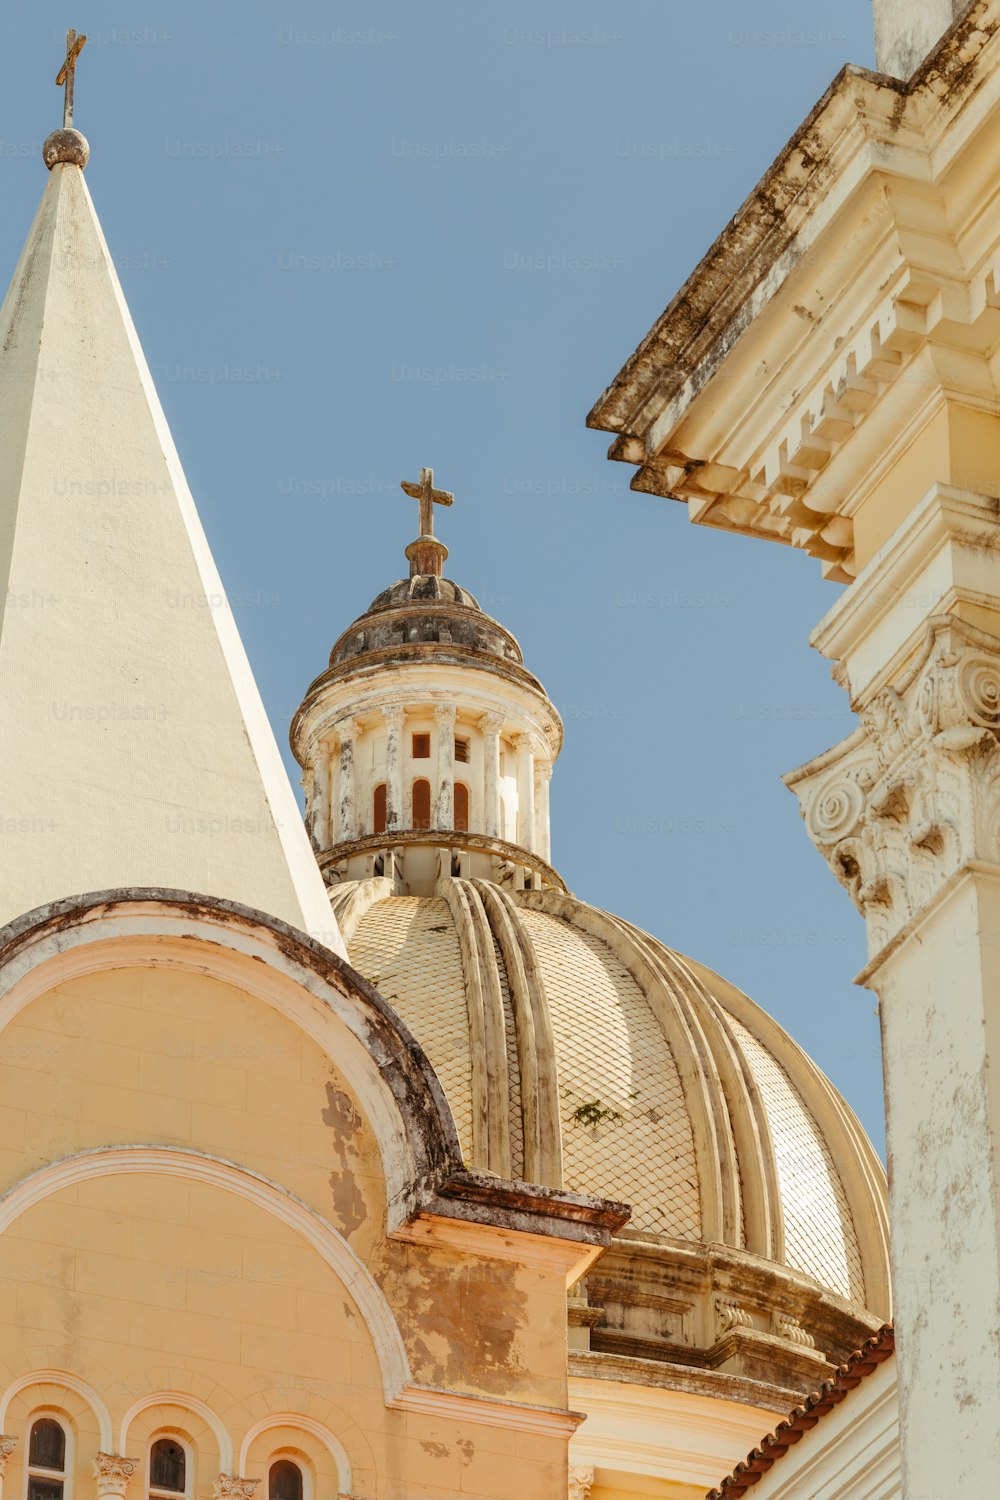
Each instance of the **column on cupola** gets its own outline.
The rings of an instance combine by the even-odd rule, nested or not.
[[[316,745],[312,763],[312,782],[310,804],[310,831],[314,846],[319,851],[329,848],[331,837],[331,785],[332,781],[331,748],[327,740],[319,740]]]
[[[846,740],[784,778],[800,800],[808,832],[866,921],[869,958],[857,981],[877,992],[881,1025],[890,1183],[891,1252],[901,1414],[903,1494],[937,1496],[981,1493],[983,1474],[1000,1464],[1000,1038],[1000,564],[1000,526],[995,497],[935,484],[815,630],[812,642],[837,665],[837,680],[849,686],[860,725]],[[976,625],[948,612],[975,597]],[[866,1287],[869,1307],[884,1301],[882,1288]]]
[[[534,852],[536,835],[535,818],[535,743],[532,735],[523,733],[513,737],[517,760],[517,792],[518,798],[517,821],[517,843],[527,851]]]
[[[477,723],[484,740],[484,766],[483,831],[487,837],[496,838],[500,836],[501,821],[500,806],[500,737],[504,722],[502,715],[484,714]]]
[[[435,828],[445,830],[452,829],[454,825],[454,746],[456,711],[455,706],[450,704],[438,704],[435,709],[436,741],[436,757],[435,806],[433,810],[432,822]]]
[[[398,829],[402,825],[404,800],[403,787],[403,761],[402,748],[405,711],[402,706],[394,705],[383,710],[383,718],[386,725],[386,830],[391,831]]]
[[[99,1500],[124,1500],[130,1480],[138,1466],[137,1461],[120,1455],[103,1452],[98,1452],[94,1460],[94,1472]]]
[[[550,804],[550,784],[552,773],[552,765],[550,761],[536,757],[534,765],[535,837],[534,852],[547,863],[551,863]]]
[[[337,843],[353,842],[357,836],[356,753],[358,725],[352,717],[339,722],[336,727],[339,745],[338,827],[337,832]]]

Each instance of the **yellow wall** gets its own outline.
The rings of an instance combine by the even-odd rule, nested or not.
[[[285,1414],[280,1427],[255,1439],[246,1464],[253,1478],[264,1474],[274,1452],[293,1452],[316,1481],[312,1500],[334,1500],[337,1465],[324,1441],[297,1421],[306,1416],[345,1450],[355,1470],[351,1493],[379,1500],[466,1495],[541,1500],[565,1493],[566,1438],[478,1423],[475,1406],[445,1417],[387,1408],[373,1335],[354,1294],[294,1225],[214,1183],[138,1172],[109,1176],[97,1172],[29,1205],[0,1237],[0,1387],[32,1372],[63,1372],[14,1395],[2,1430],[22,1438],[7,1466],[7,1499],[21,1496],[29,1414],[50,1407],[60,1411],[76,1436],[76,1500],[96,1495],[91,1463],[101,1441],[92,1403],[63,1382],[84,1381],[110,1413],[114,1451],[128,1410],[152,1392],[175,1394],[135,1417],[124,1437],[127,1456],[143,1459],[154,1431],[176,1431],[194,1446],[197,1496],[209,1500],[222,1463],[218,1438],[199,1404],[205,1402],[234,1445],[233,1471],[243,1436],[268,1414]],[[6,1189],[47,1164],[98,1147],[147,1145],[224,1158],[286,1189],[343,1234],[384,1291],[403,1335],[415,1383],[554,1407],[565,1406],[565,1291],[560,1272],[386,1240],[386,1187],[376,1137],[348,1080],[319,1046],[267,1003],[209,976],[141,965],[77,978],[44,992],[6,1026],[0,1053],[0,1182]],[[144,1492],[137,1473],[128,1500]]]

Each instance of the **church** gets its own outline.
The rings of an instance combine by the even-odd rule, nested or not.
[[[0,640],[0,771],[7,796],[0,908],[0,1479],[9,1500],[733,1500],[991,1497],[1000,1463],[1000,1226],[994,1030],[1000,900],[1000,225],[994,203],[1000,108],[1000,0],[874,0],[879,72],[846,67],[589,413],[641,491],[685,503],[692,521],[803,549],[842,590],[813,635],[859,719],[848,739],[787,776],[812,839],[864,919],[883,1035],[890,1178],[844,1099],[768,1012],[716,972],[567,890],[550,836],[549,795],[564,737],[561,716],[512,633],[447,571],[447,492],[427,467],[403,481],[416,533],[374,601],[323,650],[289,730],[305,793],[304,819],[286,775],[86,185],[89,144],[73,123],[73,84],[84,37],[67,37],[64,124],[45,140],[42,198],[0,313],[0,552],[8,579]]]

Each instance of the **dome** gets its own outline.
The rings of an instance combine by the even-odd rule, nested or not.
[[[474,596],[454,581],[433,573],[418,573],[392,584],[375,598],[369,608],[336,640],[330,655],[330,669],[350,664],[352,669],[364,664],[360,658],[381,658],[387,653],[428,655],[427,647],[440,647],[447,653],[471,653],[492,658],[521,670],[526,678],[521,650],[513,635],[484,612]]]
[[[509,891],[490,881],[448,878],[429,896],[394,895],[390,880],[372,879],[340,885],[330,896],[353,963],[394,1005],[426,1051],[448,1096],[468,1165],[496,1174],[628,1202],[632,1220],[589,1278],[580,1320],[589,1326],[591,1351],[712,1366],[712,1350],[721,1364],[798,1391],[813,1388],[819,1364],[840,1360],[885,1319],[888,1282],[885,1182],[880,1162],[847,1104],[781,1027],[731,983],[624,922],[554,889]]]

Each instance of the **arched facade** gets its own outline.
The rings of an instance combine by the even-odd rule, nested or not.
[[[564,1361],[557,1357],[567,1277],[586,1265],[607,1235],[607,1210],[594,1202],[504,1202],[464,1170],[448,1106],[420,1048],[371,985],[320,944],[257,912],[176,892],[106,892],[36,912],[0,933],[0,1056],[0,1107],[7,1124],[0,1193],[0,1263],[7,1268],[7,1301],[0,1300],[0,1456],[6,1452],[7,1500],[38,1499],[261,1500],[274,1464],[294,1465],[306,1500],[332,1495],[382,1495],[395,1483],[439,1483],[448,1469],[438,1431],[467,1442],[472,1427],[531,1431],[550,1457],[525,1468],[524,1482],[562,1485],[569,1432]],[[491,1312],[492,1327],[442,1333],[438,1310],[455,1275]],[[66,1437],[62,1470],[30,1461],[32,1426],[55,1422]],[[528,1357],[539,1328],[550,1330],[552,1358]],[[516,1288],[527,1267],[536,1287],[527,1304]]]

